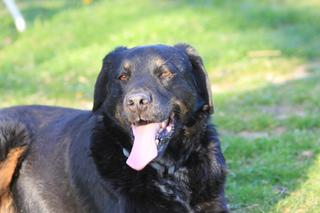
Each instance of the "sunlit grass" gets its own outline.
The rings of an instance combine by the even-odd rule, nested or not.
[[[319,193],[320,195],[320,175],[319,171],[320,167],[320,157],[318,156],[313,166],[310,167],[306,174],[307,180],[300,185],[298,190],[292,192],[284,199],[279,202],[274,209],[275,212],[282,212],[286,213],[293,212],[307,212],[314,213],[319,212],[320,200]],[[320,145],[320,140],[318,140],[318,145]]]

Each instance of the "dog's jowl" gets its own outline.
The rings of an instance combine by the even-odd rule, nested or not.
[[[173,46],[159,45],[133,47],[135,48],[118,47],[104,58],[102,68],[95,85],[93,109],[89,111],[45,106],[18,106],[0,110],[0,186],[0,213],[8,211],[29,213],[42,212],[76,213],[83,212],[123,212],[142,213],[157,212],[161,213],[210,212],[228,212],[224,194],[226,168],[216,130],[210,122],[213,109],[209,82],[201,58],[191,46],[183,44]]]

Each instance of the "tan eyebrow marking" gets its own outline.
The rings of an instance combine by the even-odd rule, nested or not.
[[[156,63],[159,68],[164,65],[171,59],[174,57],[172,56],[170,57],[165,60],[164,60],[160,58],[159,57],[156,61]]]
[[[131,66],[130,62],[126,60],[126,61],[123,62],[123,68],[127,70],[129,70]]]
[[[164,61],[160,58],[157,58],[155,62],[158,67],[162,66]]]

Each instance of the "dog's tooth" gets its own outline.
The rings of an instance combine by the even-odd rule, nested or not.
[[[166,128],[167,132],[171,132],[172,128],[171,126],[167,126]]]
[[[157,146],[159,143],[159,139],[156,139],[155,141]]]
[[[164,120],[161,124],[161,127],[162,129],[166,127],[167,122],[165,121]]]
[[[170,116],[170,119],[173,120],[174,118],[174,114],[173,112]]]

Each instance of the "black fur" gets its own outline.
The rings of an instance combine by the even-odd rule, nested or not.
[[[4,159],[10,148],[18,146],[28,146],[28,151],[11,186],[17,212],[128,212],[132,213],[159,212],[228,212],[224,195],[224,186],[226,174],[225,164],[216,130],[210,123],[210,114],[213,110],[210,87],[201,58],[190,45],[180,44],[172,47],[161,45],[137,47],[129,49],[124,47],[117,48],[106,56],[95,86],[93,111],[84,111],[54,107],[35,106],[13,107],[0,111],[0,118],[5,116],[6,119],[0,119],[0,160]],[[131,125],[135,122],[159,122],[169,117],[174,115],[174,131],[163,155],[156,158],[140,171],[133,170],[126,163],[127,158],[123,153],[123,149],[130,150],[132,146],[132,138]],[[152,101],[138,110],[129,109],[125,101],[129,94],[143,93],[148,95]],[[119,75],[124,73],[128,76],[125,81],[120,80]],[[169,74],[161,76],[163,70],[170,70]],[[12,133],[7,134],[8,128]],[[12,125],[14,120],[16,125]]]

